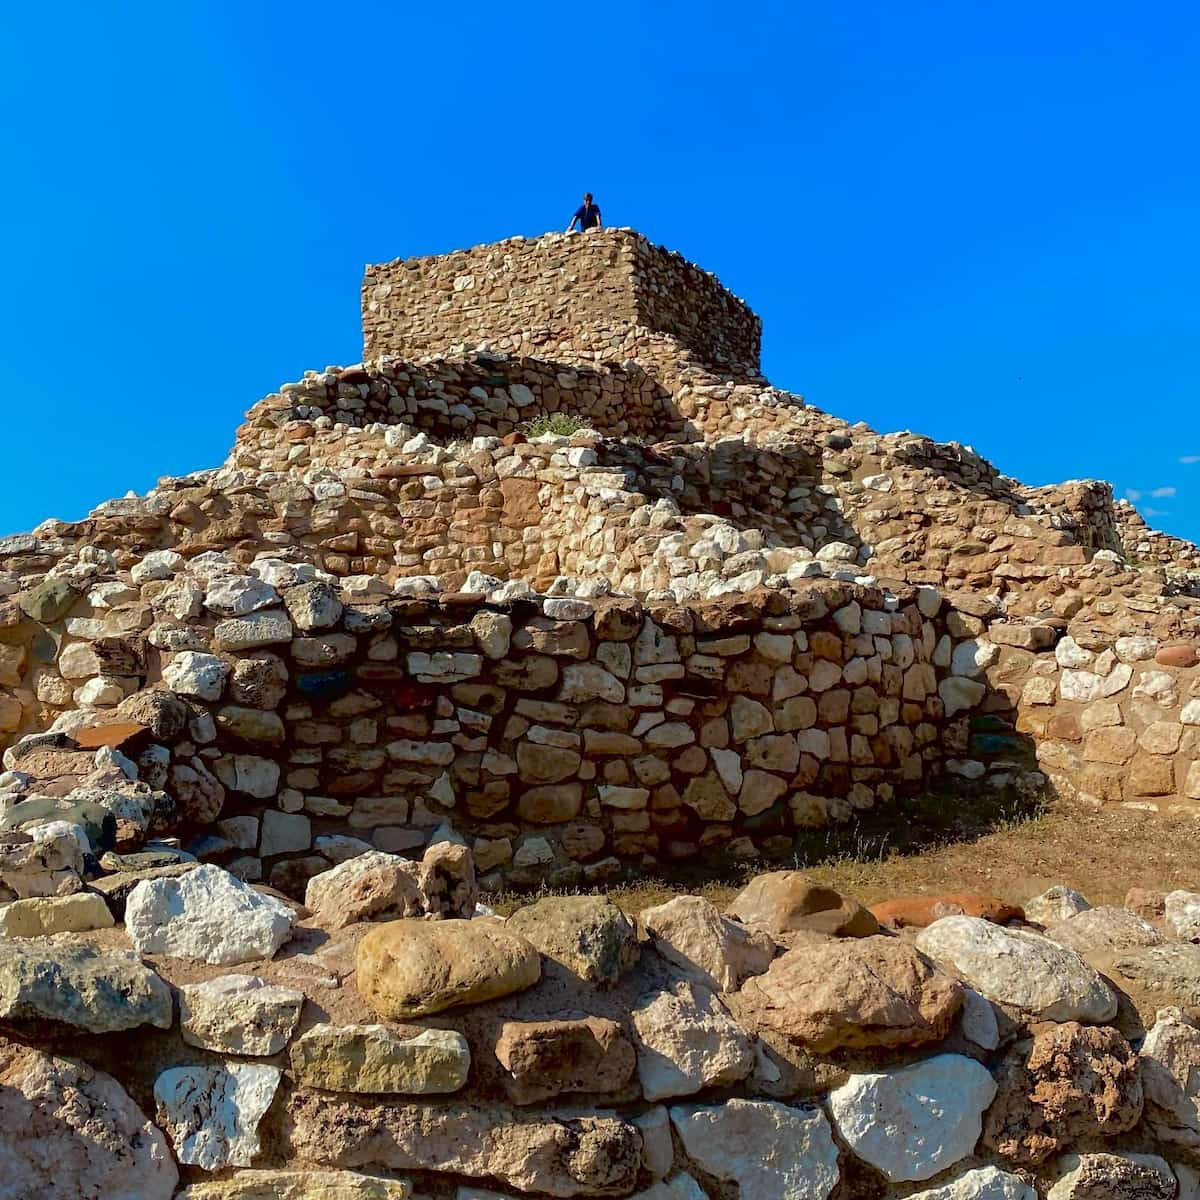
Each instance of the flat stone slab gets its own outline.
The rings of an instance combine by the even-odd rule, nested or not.
[[[376,1105],[369,1102],[302,1090],[289,1097],[287,1117],[291,1154],[306,1161],[335,1167],[436,1171],[495,1181],[505,1187],[557,1197],[627,1195],[634,1189],[641,1160],[642,1134],[631,1121],[612,1113],[528,1112],[506,1106],[461,1103]]]
[[[223,1054],[268,1056],[278,1053],[286,1046],[298,1022],[305,999],[304,993],[295,989],[267,983],[256,975],[232,974],[179,988],[180,1027],[184,1042]]]
[[[467,1038],[456,1031],[431,1028],[401,1032],[382,1025],[335,1026],[321,1023],[306,1031],[291,1047],[290,1058],[296,1077],[305,1085],[332,1091],[374,1094],[443,1094],[456,1092],[466,1085],[471,1059]]]
[[[890,1182],[927,1180],[972,1153],[980,1137],[983,1113],[996,1095],[997,1085],[986,1068],[963,1055],[945,1054],[890,1071],[855,1075],[828,1095],[829,1110],[840,1133],[858,1157],[880,1170]]]
[[[827,1118],[819,1108],[797,1108],[775,1102],[732,1099],[717,1105],[672,1105],[669,1118],[690,1159],[711,1176],[737,1184],[739,1200],[826,1200],[839,1181],[838,1152]]]
[[[41,940],[16,939],[0,943],[0,1018],[16,1022],[50,1021],[95,1033],[110,1033],[150,1025],[169,1030],[173,1021],[172,997],[167,984],[130,952]]]

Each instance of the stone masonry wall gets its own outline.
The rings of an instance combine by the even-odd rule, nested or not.
[[[69,735],[107,721],[141,722],[141,775],[174,797],[181,828],[202,832],[217,822],[238,872],[287,887],[313,867],[315,838],[346,832],[391,851],[419,846],[443,823],[471,837],[480,862],[521,875],[583,874],[608,857],[686,859],[739,837],[778,851],[801,829],[840,820],[921,785],[967,755],[969,713],[983,702],[986,688],[953,661],[953,623],[936,592],[908,590],[896,595],[823,579],[784,593],[762,591],[701,604],[645,606],[627,597],[542,597],[513,584],[495,595],[398,598],[368,587],[342,595],[307,569],[263,559],[246,574],[216,554],[192,559],[156,551],[126,578],[98,579],[85,594],[53,579],[5,603],[4,684],[64,713],[50,730]],[[20,787],[37,793],[47,782],[37,737],[8,752],[6,765],[35,776]],[[176,705],[180,717],[164,724],[156,705]],[[91,767],[67,756],[64,776]]]
[[[572,362],[581,358],[619,361],[629,358],[666,361],[665,347],[651,339],[641,344],[644,333],[663,335],[705,363],[757,372],[761,324],[750,309],[720,286],[715,277],[629,229],[608,229],[577,235],[549,235],[535,239],[515,238],[446,255],[407,259],[366,267],[363,286],[364,359],[372,360],[388,354],[404,358],[446,352],[460,343],[486,344],[493,349]]]

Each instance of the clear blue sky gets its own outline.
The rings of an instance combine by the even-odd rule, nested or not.
[[[765,317],[764,364],[772,381],[845,418],[967,442],[1027,483],[1107,477],[1162,529],[1200,540],[1200,277],[1197,65],[1200,10],[1186,3],[783,3],[411,3],[220,2],[177,4],[68,2],[4,5],[0,212],[5,268],[0,307],[7,450],[0,479],[0,534],[29,528],[46,517],[77,518],[99,501],[223,459],[244,409],[303,370],[359,359],[359,279],[365,263],[564,227],[585,188],[595,192],[609,223],[631,225],[713,270]]]

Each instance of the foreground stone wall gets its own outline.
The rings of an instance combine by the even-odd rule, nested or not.
[[[404,358],[446,352],[462,342],[567,362],[635,359],[664,362],[683,348],[706,364],[757,372],[761,324],[750,309],[721,286],[715,277],[629,229],[607,229],[574,236],[550,235],[534,239],[515,238],[446,255],[404,259],[367,267],[363,284],[364,359],[393,355]],[[654,334],[670,339],[665,346]]]
[[[722,910],[686,894],[628,916],[604,896],[546,896],[502,919],[480,905],[470,851],[441,843],[414,861],[347,843],[305,887],[303,908],[185,857],[104,855],[107,875],[84,863],[79,826],[63,824],[0,840],[0,886],[24,894],[0,904],[1,1078],[10,1119],[0,1129],[5,1177],[13,1197],[124,1200],[406,1200],[416,1194],[483,1200],[530,1196],[713,1200],[1196,1200],[1200,1034],[1193,1012],[1200,975],[1200,893],[1131,891],[1124,906],[1097,906],[1063,885],[1023,901],[978,894],[895,897],[868,908],[791,870],[758,876]]]

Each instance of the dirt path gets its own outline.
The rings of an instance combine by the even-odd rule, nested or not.
[[[885,821],[877,820],[816,834],[794,861],[735,865],[716,878],[699,876],[656,879],[609,889],[613,899],[631,914],[685,892],[705,895],[719,905],[731,898],[747,879],[765,870],[797,866],[815,879],[868,903],[897,895],[977,890],[1020,903],[1059,882],[1077,889],[1093,904],[1122,902],[1129,887],[1200,890],[1200,820],[1115,808],[1095,812],[1064,804],[1023,809],[1001,802],[959,805],[952,796],[922,797]],[[527,901],[514,897],[499,897],[496,906],[505,913]]]

